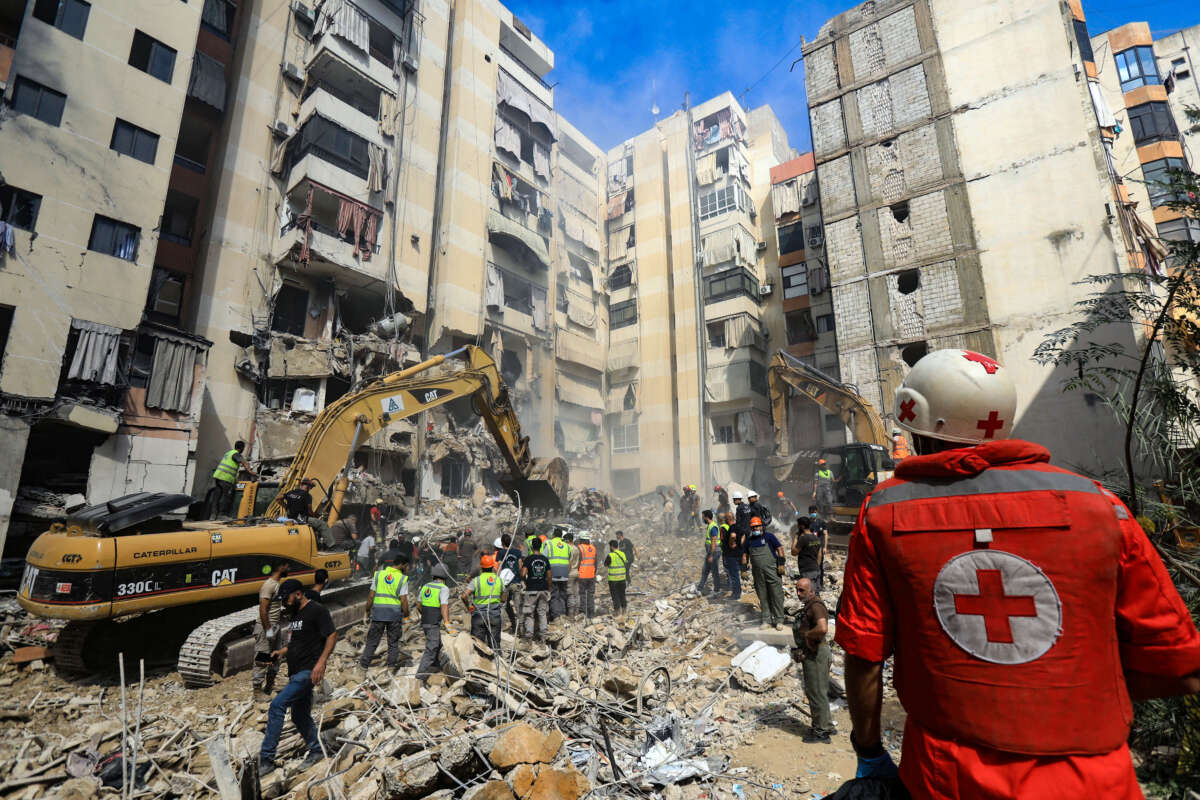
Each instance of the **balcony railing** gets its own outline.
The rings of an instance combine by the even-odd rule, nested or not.
[[[188,158],[180,154],[176,153],[174,156],[174,163],[192,171],[202,174],[206,173],[206,165]]]
[[[345,91],[333,84],[319,79],[313,79],[310,74],[302,99],[306,100],[318,89],[324,91],[333,97],[374,119],[378,119],[379,105],[378,92],[373,104],[368,100]]]
[[[514,53],[502,45],[500,45],[500,50],[510,57],[514,62],[518,64],[525,73],[536,81],[539,85],[548,90],[553,88],[545,82],[543,78],[539,76],[532,70]]]
[[[323,223],[313,220],[311,223],[311,229],[318,232],[339,240],[352,246],[355,244],[352,235],[348,233],[344,235],[339,233],[335,228]],[[300,217],[295,217],[281,227],[279,235],[283,236],[300,225]],[[377,242],[372,248],[372,253],[377,254],[381,251],[381,246]]]

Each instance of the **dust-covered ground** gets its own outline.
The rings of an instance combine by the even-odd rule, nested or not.
[[[734,798],[824,796],[852,777],[855,767],[844,700],[835,702],[833,744],[805,744],[808,713],[798,664],[762,684],[729,664],[740,651],[739,632],[759,622],[757,599],[747,578],[740,603],[695,592],[703,550],[699,531],[690,538],[662,535],[651,522],[653,509],[630,507],[570,520],[574,530],[589,529],[601,552],[614,531],[622,528],[636,547],[626,616],[613,619],[603,577],[597,582],[597,618],[554,620],[545,644],[511,640],[506,622],[502,658],[469,639],[467,614],[460,603],[452,604],[452,634],[444,635],[445,671],[423,689],[412,677],[424,643],[419,625],[405,624],[403,664],[395,676],[376,665],[364,676],[356,664],[365,629],[359,624],[340,641],[328,666],[326,696],[313,708],[329,758],[300,773],[301,741],[288,721],[280,749],[280,767],[255,794],[253,769],[266,721],[266,705],[252,702],[248,671],[199,690],[185,689],[168,666],[151,665],[142,689],[135,664],[128,664],[123,716],[121,686],[114,672],[67,680],[46,660],[16,666],[11,649],[0,660],[0,797],[77,799],[121,795],[94,775],[125,748],[140,778],[133,796],[166,798],[240,797],[349,798],[544,798],[601,797]],[[517,511],[504,504],[479,508],[447,501],[431,509],[431,517],[403,527],[428,534],[470,525],[481,542],[513,527]],[[54,636],[30,618],[10,609],[5,637],[13,641]],[[888,689],[887,740],[897,758],[904,715]],[[826,601],[833,608],[843,559],[836,551],[827,559]],[[109,783],[121,784],[119,761],[108,768]],[[841,655],[835,648],[834,678],[841,682]]]

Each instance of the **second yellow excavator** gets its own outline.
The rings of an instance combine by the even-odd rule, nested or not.
[[[793,391],[835,414],[852,433],[854,441],[849,444],[822,448],[817,458],[824,458],[834,475],[834,504],[830,527],[836,533],[846,533],[854,523],[862,501],[877,484],[889,477],[895,466],[889,454],[892,443],[883,420],[873,406],[852,387],[780,350],[773,357],[768,370],[769,391],[775,435],[775,449],[768,461],[779,481],[787,480],[801,454],[790,453],[788,410],[788,400]]]
[[[38,537],[29,551],[18,595],[19,604],[37,616],[72,620],[60,634],[55,651],[56,664],[67,671],[80,672],[112,665],[120,643],[190,630],[178,654],[178,668],[188,685],[210,685],[213,673],[224,675],[250,665],[254,643],[249,637],[258,608],[248,608],[273,566],[286,561],[291,576],[311,584],[315,570],[326,569],[334,582],[351,576],[351,562],[346,549],[329,549],[316,533],[319,525],[287,518],[281,498],[307,478],[314,481],[322,496],[313,498],[314,516],[332,525],[341,513],[356,448],[388,424],[467,396],[504,454],[510,475],[500,481],[517,503],[525,507],[559,509],[565,504],[569,470],[561,457],[539,462],[533,458],[494,360],[478,347],[468,346],[374,380],[332,402],[316,416],[264,517],[195,523],[175,523],[162,517],[193,502],[189,496],[141,492],[80,510]],[[340,628],[361,618],[366,586],[359,584],[321,594]],[[450,370],[451,362],[462,358],[462,368]]]

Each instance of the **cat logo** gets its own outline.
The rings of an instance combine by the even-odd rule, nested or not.
[[[62,557],[62,563],[77,563],[81,562],[83,558],[81,554],[70,553],[72,554],[67,554]]]
[[[338,560],[331,560],[325,562],[325,568],[337,568],[342,563]]]
[[[236,578],[237,568],[230,568],[228,569],[217,569],[212,572],[211,581],[211,585],[215,587],[218,586],[231,585],[236,582]]]
[[[404,401],[402,395],[397,394],[392,396],[380,399],[383,413],[390,414],[400,412],[404,410]]]

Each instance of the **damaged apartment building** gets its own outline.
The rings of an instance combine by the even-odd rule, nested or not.
[[[1143,269],[1139,243],[1122,235],[1114,180],[1088,77],[1096,72],[1079,2],[1026,5],[1000,0],[968,5],[941,0],[865,2],[827,22],[803,51],[841,376],[888,415],[898,383],[922,355],[936,348],[963,347],[994,356],[1014,374],[1019,400],[1014,435],[1043,443],[1065,464],[1094,472],[1119,459],[1112,415],[1093,397],[1061,390],[1065,373],[1036,363],[1032,354],[1048,333],[1070,325],[1088,288],[1077,283],[1089,275]],[[1105,333],[1114,341],[1134,342],[1135,330],[1115,327]]]
[[[189,118],[219,116],[223,95],[205,82],[227,52],[202,27],[201,3],[112,2],[94,6],[80,0],[58,2],[3,0],[0,4],[0,141],[0,399],[0,542],[18,556],[48,523],[73,507],[139,491],[190,492],[200,463],[196,455],[209,341],[190,332],[188,272],[193,268],[198,232],[180,192],[178,157]]]

